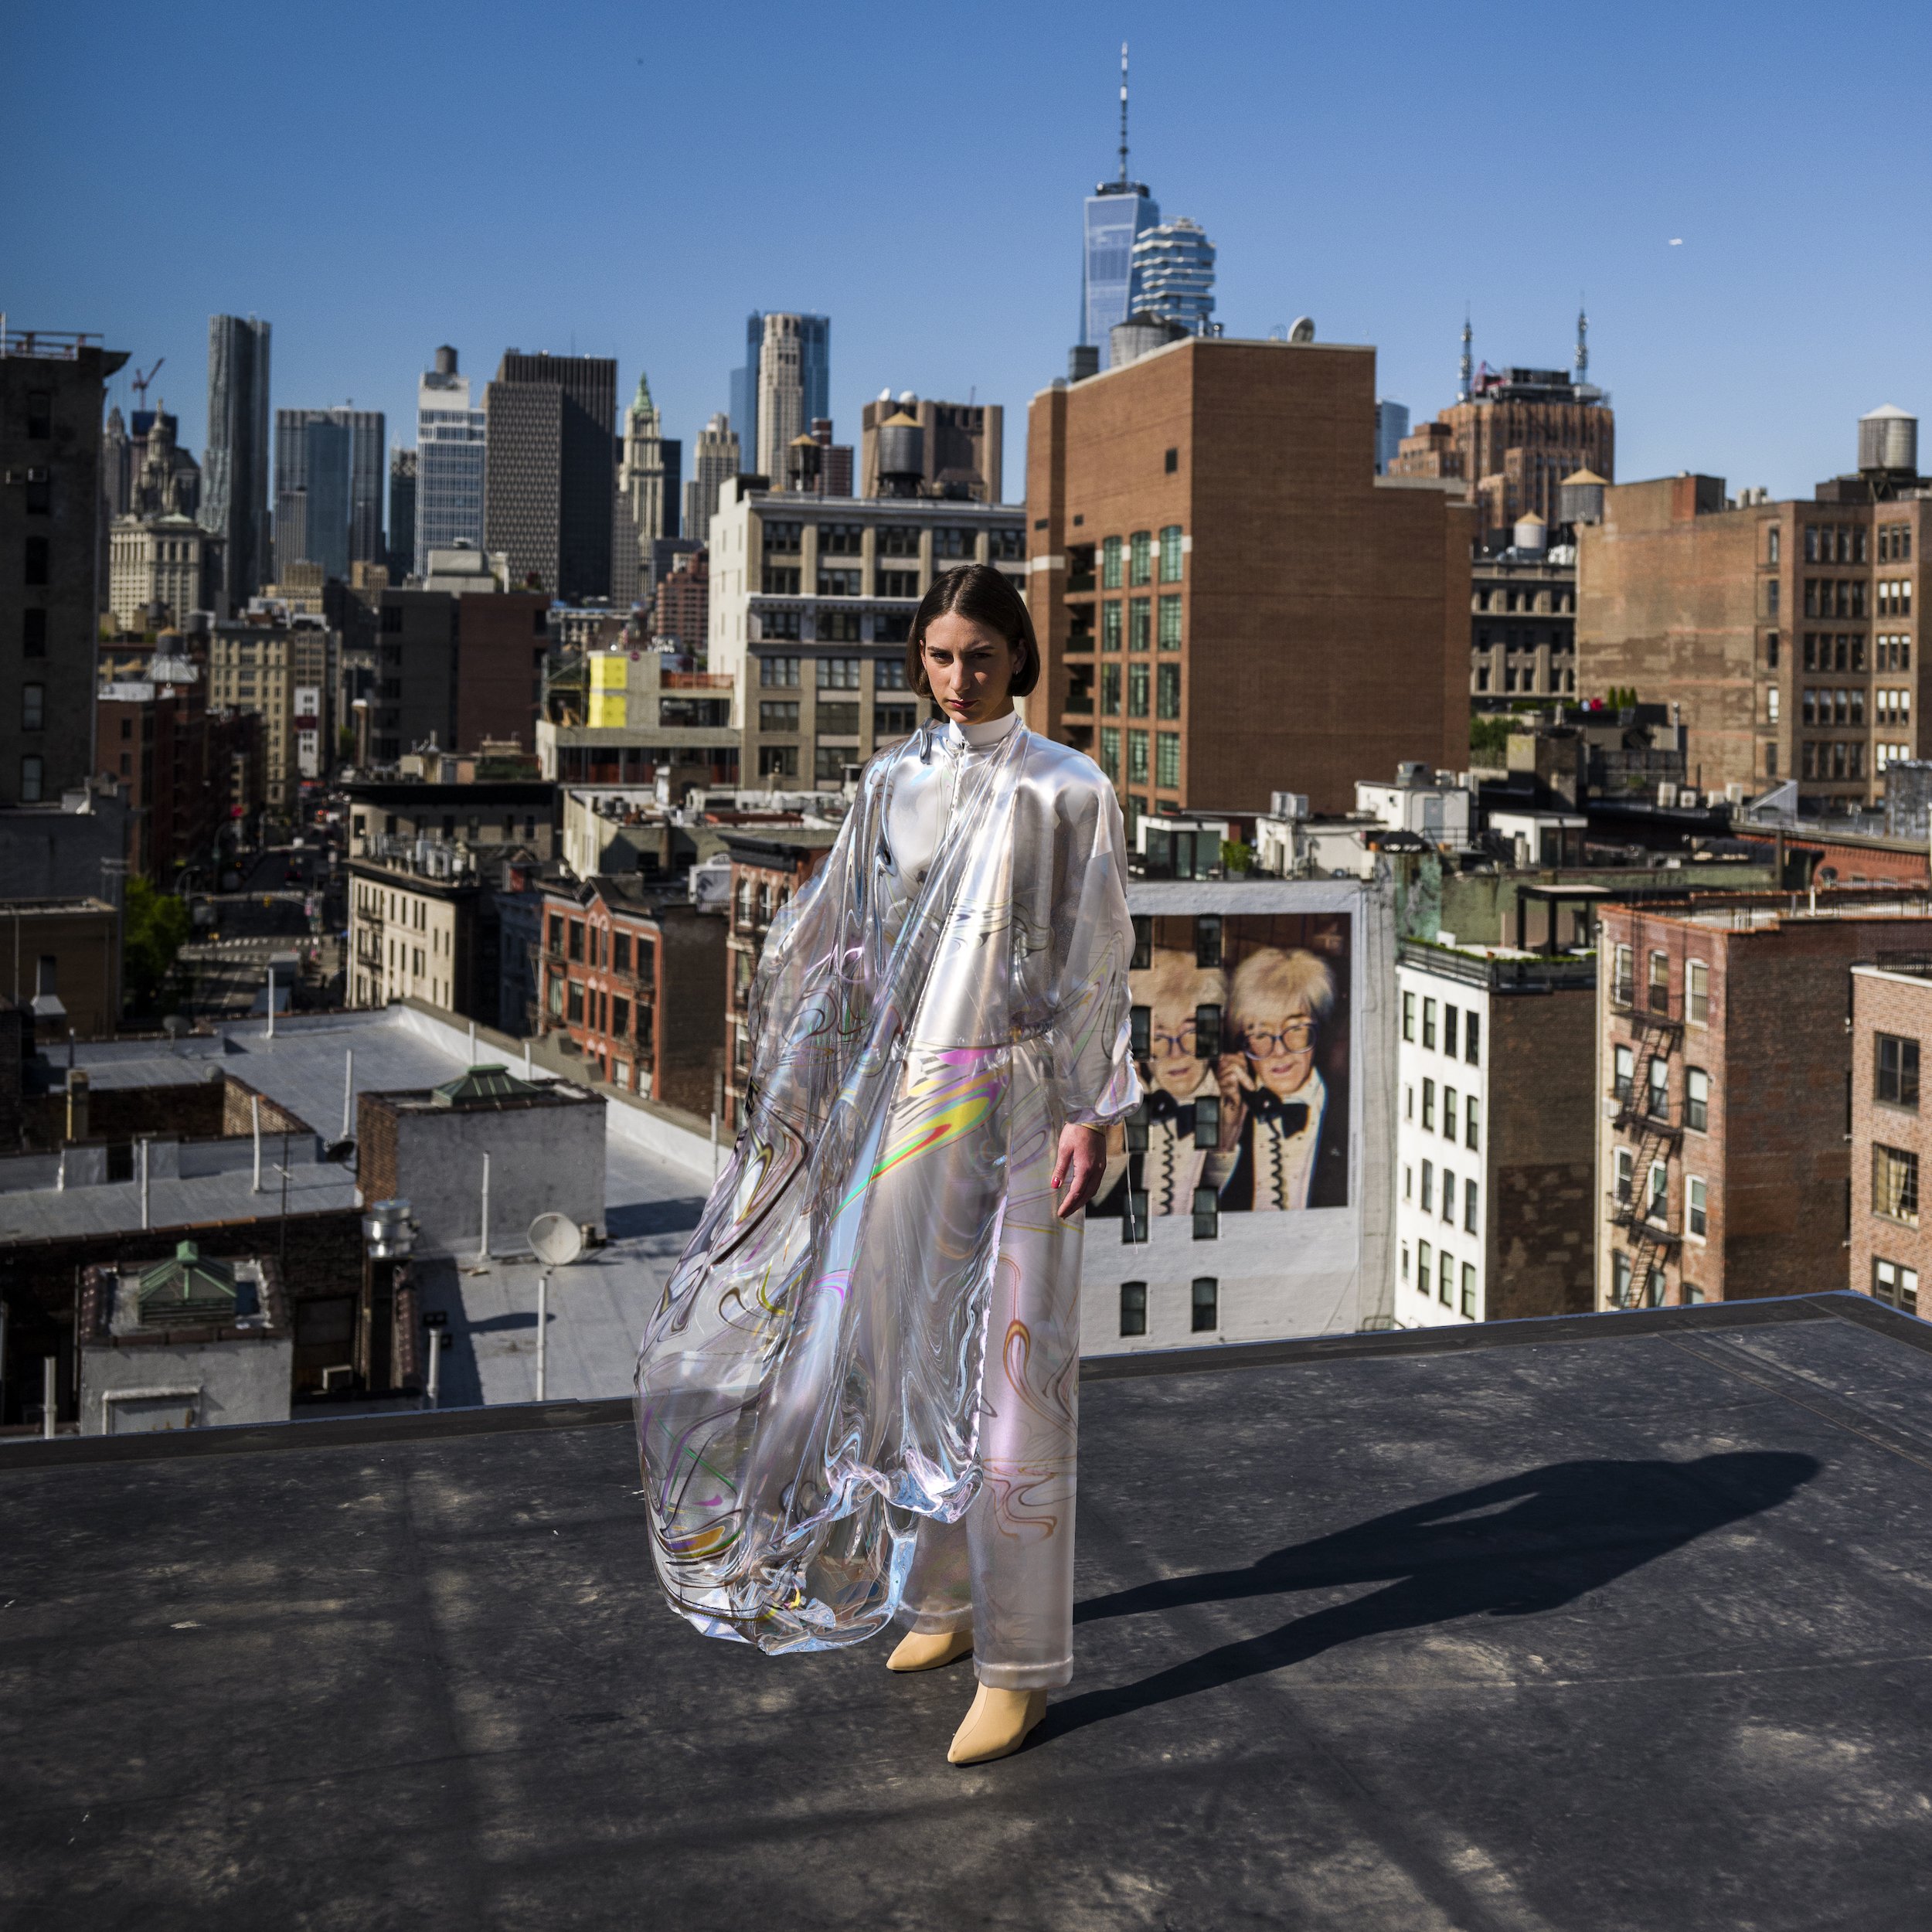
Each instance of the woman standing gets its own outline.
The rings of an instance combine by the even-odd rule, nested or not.
[[[1104,1169],[1104,1129],[1139,1098],[1129,1054],[1128,919],[1120,814],[1111,787],[1084,756],[1026,731],[1012,706],[1038,679],[1039,651],[1026,608],[1002,573],[975,564],[940,577],[918,608],[907,650],[907,681],[946,715],[872,760],[827,864],[772,925],[752,993],[753,1063],[744,1131],[642,1342],[638,1379],[641,1456],[658,1574],[673,1607],[702,1631],[781,1652],[860,1641],[896,1619],[911,1627],[889,1661],[898,1671],[936,1668],[972,1651],[980,1689],[948,1757],[977,1763],[1016,1750],[1070,1670],[1081,1219]]]

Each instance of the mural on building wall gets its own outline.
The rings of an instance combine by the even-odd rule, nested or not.
[[[1347,913],[1138,917],[1132,985],[1134,1049],[1147,1097],[1138,1114],[1110,1133],[1108,1170],[1094,1215],[1144,1216],[1231,1211],[1289,1211],[1348,1206],[1352,1184],[1349,1162],[1351,917]]]

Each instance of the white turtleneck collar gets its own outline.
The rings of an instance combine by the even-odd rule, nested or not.
[[[998,718],[983,723],[964,723],[957,719],[948,720],[947,732],[953,743],[973,750],[985,751],[998,746],[1019,727],[1021,720],[1016,709]]]

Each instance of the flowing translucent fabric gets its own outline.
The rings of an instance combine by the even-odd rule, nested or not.
[[[944,727],[930,725],[869,765],[849,817],[821,871],[773,922],[752,991],[752,1080],[745,1128],[642,1340],[636,1387],[641,1462],[658,1575],[672,1607],[702,1631],[777,1651],[838,1646],[872,1636],[899,1611],[921,1518],[954,1523],[975,1499],[988,1287],[999,1253],[1016,1097],[1058,1123],[1114,1120],[1135,1104],[1127,974],[1131,951],[1120,816],[1111,788],[1084,756],[1019,729],[985,755],[968,755]],[[923,878],[910,885],[890,852],[889,804],[896,784],[946,787],[944,827]]]

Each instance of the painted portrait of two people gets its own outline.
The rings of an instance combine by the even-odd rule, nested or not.
[[[1131,983],[1134,1053],[1147,1097],[1137,1115],[1111,1131],[1106,1179],[1094,1216],[1188,1214],[1211,1203],[1220,1211],[1285,1212],[1348,1204],[1349,918],[1345,915],[1242,915],[1224,917],[1158,916],[1138,920]]]

